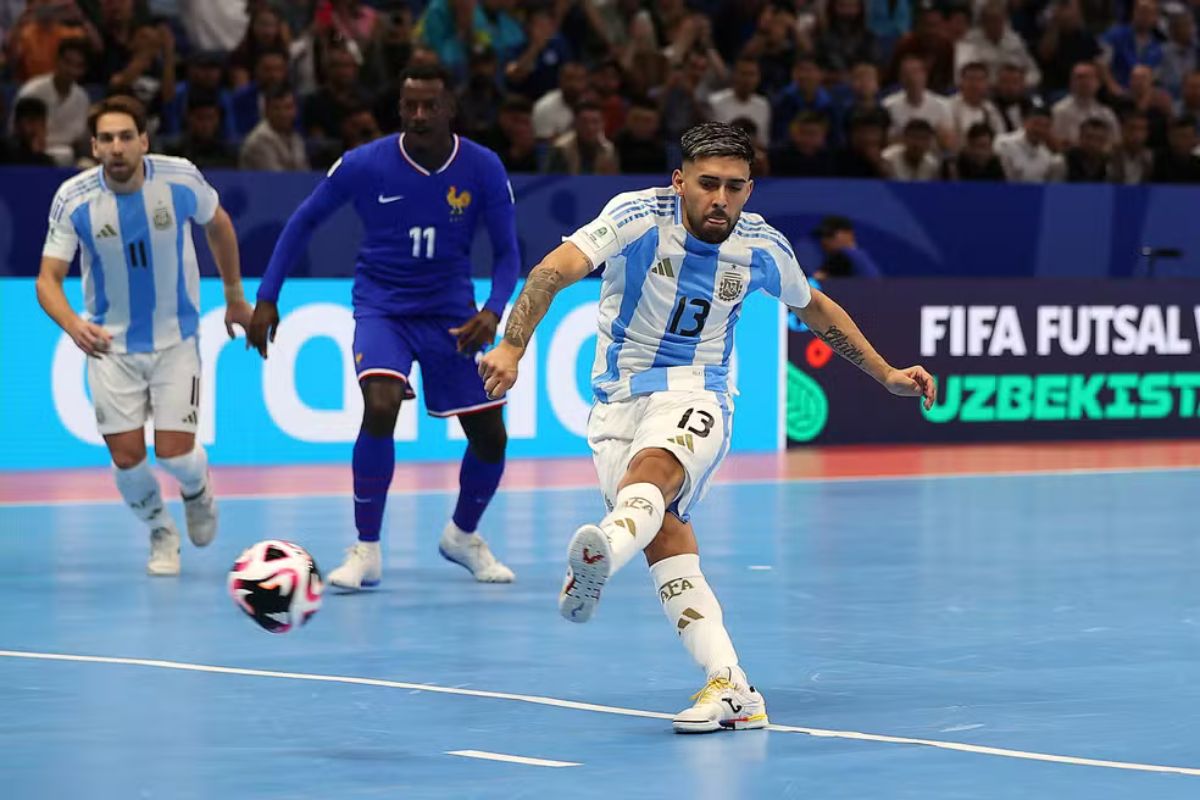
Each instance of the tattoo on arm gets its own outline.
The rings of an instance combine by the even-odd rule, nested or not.
[[[514,346],[522,348],[526,346],[538,322],[542,319],[554,297],[562,287],[565,278],[554,269],[535,269],[529,276],[522,291],[511,312],[505,329],[504,340]]]
[[[831,326],[828,330],[822,332],[810,327],[816,336],[824,342],[835,352],[857,366],[862,366],[865,358],[863,351],[851,343],[847,335],[835,326]]]

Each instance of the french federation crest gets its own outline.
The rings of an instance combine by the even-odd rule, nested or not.
[[[462,216],[472,201],[472,195],[468,190],[458,191],[456,187],[452,185],[449,188],[446,198],[451,210],[451,217]]]
[[[720,301],[730,303],[735,301],[741,296],[744,286],[742,275],[732,271],[722,274],[717,289],[717,296]]]
[[[163,230],[168,229],[171,225],[173,220],[169,211],[165,206],[160,206],[155,209],[153,220],[154,227],[159,230]]]

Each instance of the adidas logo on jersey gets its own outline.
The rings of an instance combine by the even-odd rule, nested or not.
[[[193,410],[182,419],[183,424],[198,424],[198,420],[196,412]]]
[[[651,270],[652,275],[653,274],[672,278],[676,276],[669,260],[665,259],[661,259]]]
[[[669,442],[686,447],[689,451],[694,453],[694,439],[693,434],[688,433],[668,438]]]
[[[96,239],[103,238],[109,238],[117,236],[117,233],[111,224],[105,224],[96,235]]]

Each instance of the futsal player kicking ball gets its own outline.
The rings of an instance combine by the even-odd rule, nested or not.
[[[588,424],[588,436],[609,515],[576,531],[568,546],[568,567],[558,606],[562,616],[580,624],[592,617],[606,581],[643,549],[667,620],[708,677],[694,704],[674,717],[673,728],[682,733],[766,727],[768,721],[764,698],[749,684],[722,620],[722,609],[702,573],[690,515],[729,448],[733,407],[728,372],[734,329],[744,298],[760,288],[790,306],[817,336],[896,395],[923,397],[928,408],[937,394],[933,378],[921,366],[894,369],[874,349],[844,310],[826,295],[810,287],[785,238],[756,214],[741,214],[754,186],[749,174],[755,151],[747,134],[728,124],[706,123],[688,130],[681,139],[683,166],[672,175],[672,187],[617,195],[593,222],[577,231],[533,269],[510,315],[502,342],[482,359],[479,368],[490,396],[501,397],[517,380],[518,363],[535,328],[558,291],[607,263],[600,292],[598,338],[592,385],[596,400]]]
[[[189,539],[199,548],[212,542],[217,530],[217,512],[204,448],[194,439],[198,423],[201,372],[197,338],[199,319],[199,272],[191,235],[191,219],[203,226],[225,288],[227,333],[234,337],[233,325],[249,326],[252,310],[243,297],[236,232],[215,191],[189,160],[148,154],[145,112],[132,98],[116,97],[100,101],[89,113],[93,154],[102,164],[64,181],[53,200],[37,285],[38,302],[87,355],[87,376],[98,424],[111,455],[117,487],[123,499],[150,530],[150,555],[146,570],[152,575],[176,575],[180,572],[179,533],[164,507],[156,477],[148,464],[143,429],[148,417],[153,417],[156,461],[181,485]],[[86,315],[73,311],[62,289],[72,259],[82,244],[81,266]]]

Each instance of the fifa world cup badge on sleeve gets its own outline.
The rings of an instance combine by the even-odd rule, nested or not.
[[[583,232],[589,241],[596,250],[602,250],[608,244],[614,240],[615,234],[611,225],[606,222],[598,222],[584,228]]]

